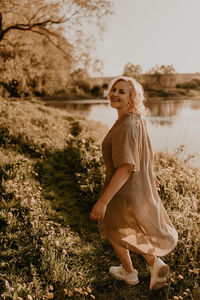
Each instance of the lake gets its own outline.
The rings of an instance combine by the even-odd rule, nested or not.
[[[151,99],[146,104],[148,111],[146,118],[148,130],[153,146],[154,150],[160,150],[167,151],[170,153],[174,153],[178,147],[185,145],[180,157],[185,157],[189,154],[197,154],[197,156],[190,161],[199,168],[200,164],[200,99],[185,99],[181,100]],[[106,125],[110,128],[117,118],[117,114],[116,110],[110,107],[108,100],[76,100],[72,101],[47,101],[45,104],[72,112],[77,112],[93,120],[98,121]]]

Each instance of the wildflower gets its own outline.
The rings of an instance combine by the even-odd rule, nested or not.
[[[2,262],[1,265],[2,268],[6,266],[6,263],[4,262]]]
[[[191,273],[193,273],[193,270],[191,269],[187,270]]]
[[[87,289],[88,293],[92,293],[92,291],[90,287],[87,287]]]
[[[72,292],[70,291],[68,291],[68,297],[71,297],[72,296]]]
[[[8,212],[8,217],[11,218],[13,217],[13,214],[10,212]]]
[[[66,287],[64,290],[65,296],[68,292],[67,288]]]
[[[63,248],[62,252],[65,256],[67,253],[68,252],[64,249]]]

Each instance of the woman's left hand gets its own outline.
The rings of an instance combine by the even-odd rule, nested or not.
[[[94,205],[92,210],[90,214],[90,219],[93,220],[100,220],[104,218],[107,206],[103,203],[99,201],[97,201],[95,205]]]

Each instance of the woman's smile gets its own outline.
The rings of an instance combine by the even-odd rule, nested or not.
[[[116,102],[120,102],[121,101],[117,98],[112,98],[111,100]]]
[[[129,83],[124,81],[117,81],[113,86],[109,94],[109,96],[111,107],[112,107],[118,110],[118,118],[119,118],[124,114],[128,112],[131,100],[131,88]]]

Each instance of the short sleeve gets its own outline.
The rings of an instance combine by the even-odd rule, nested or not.
[[[133,165],[133,172],[138,171],[140,171],[140,155],[139,151],[140,149],[139,144],[141,133],[141,126],[140,124],[137,120],[134,124],[127,122],[126,122],[120,126],[119,126],[115,132],[114,131],[111,138],[112,144],[112,159],[114,167],[117,168],[124,164],[129,164]]]

